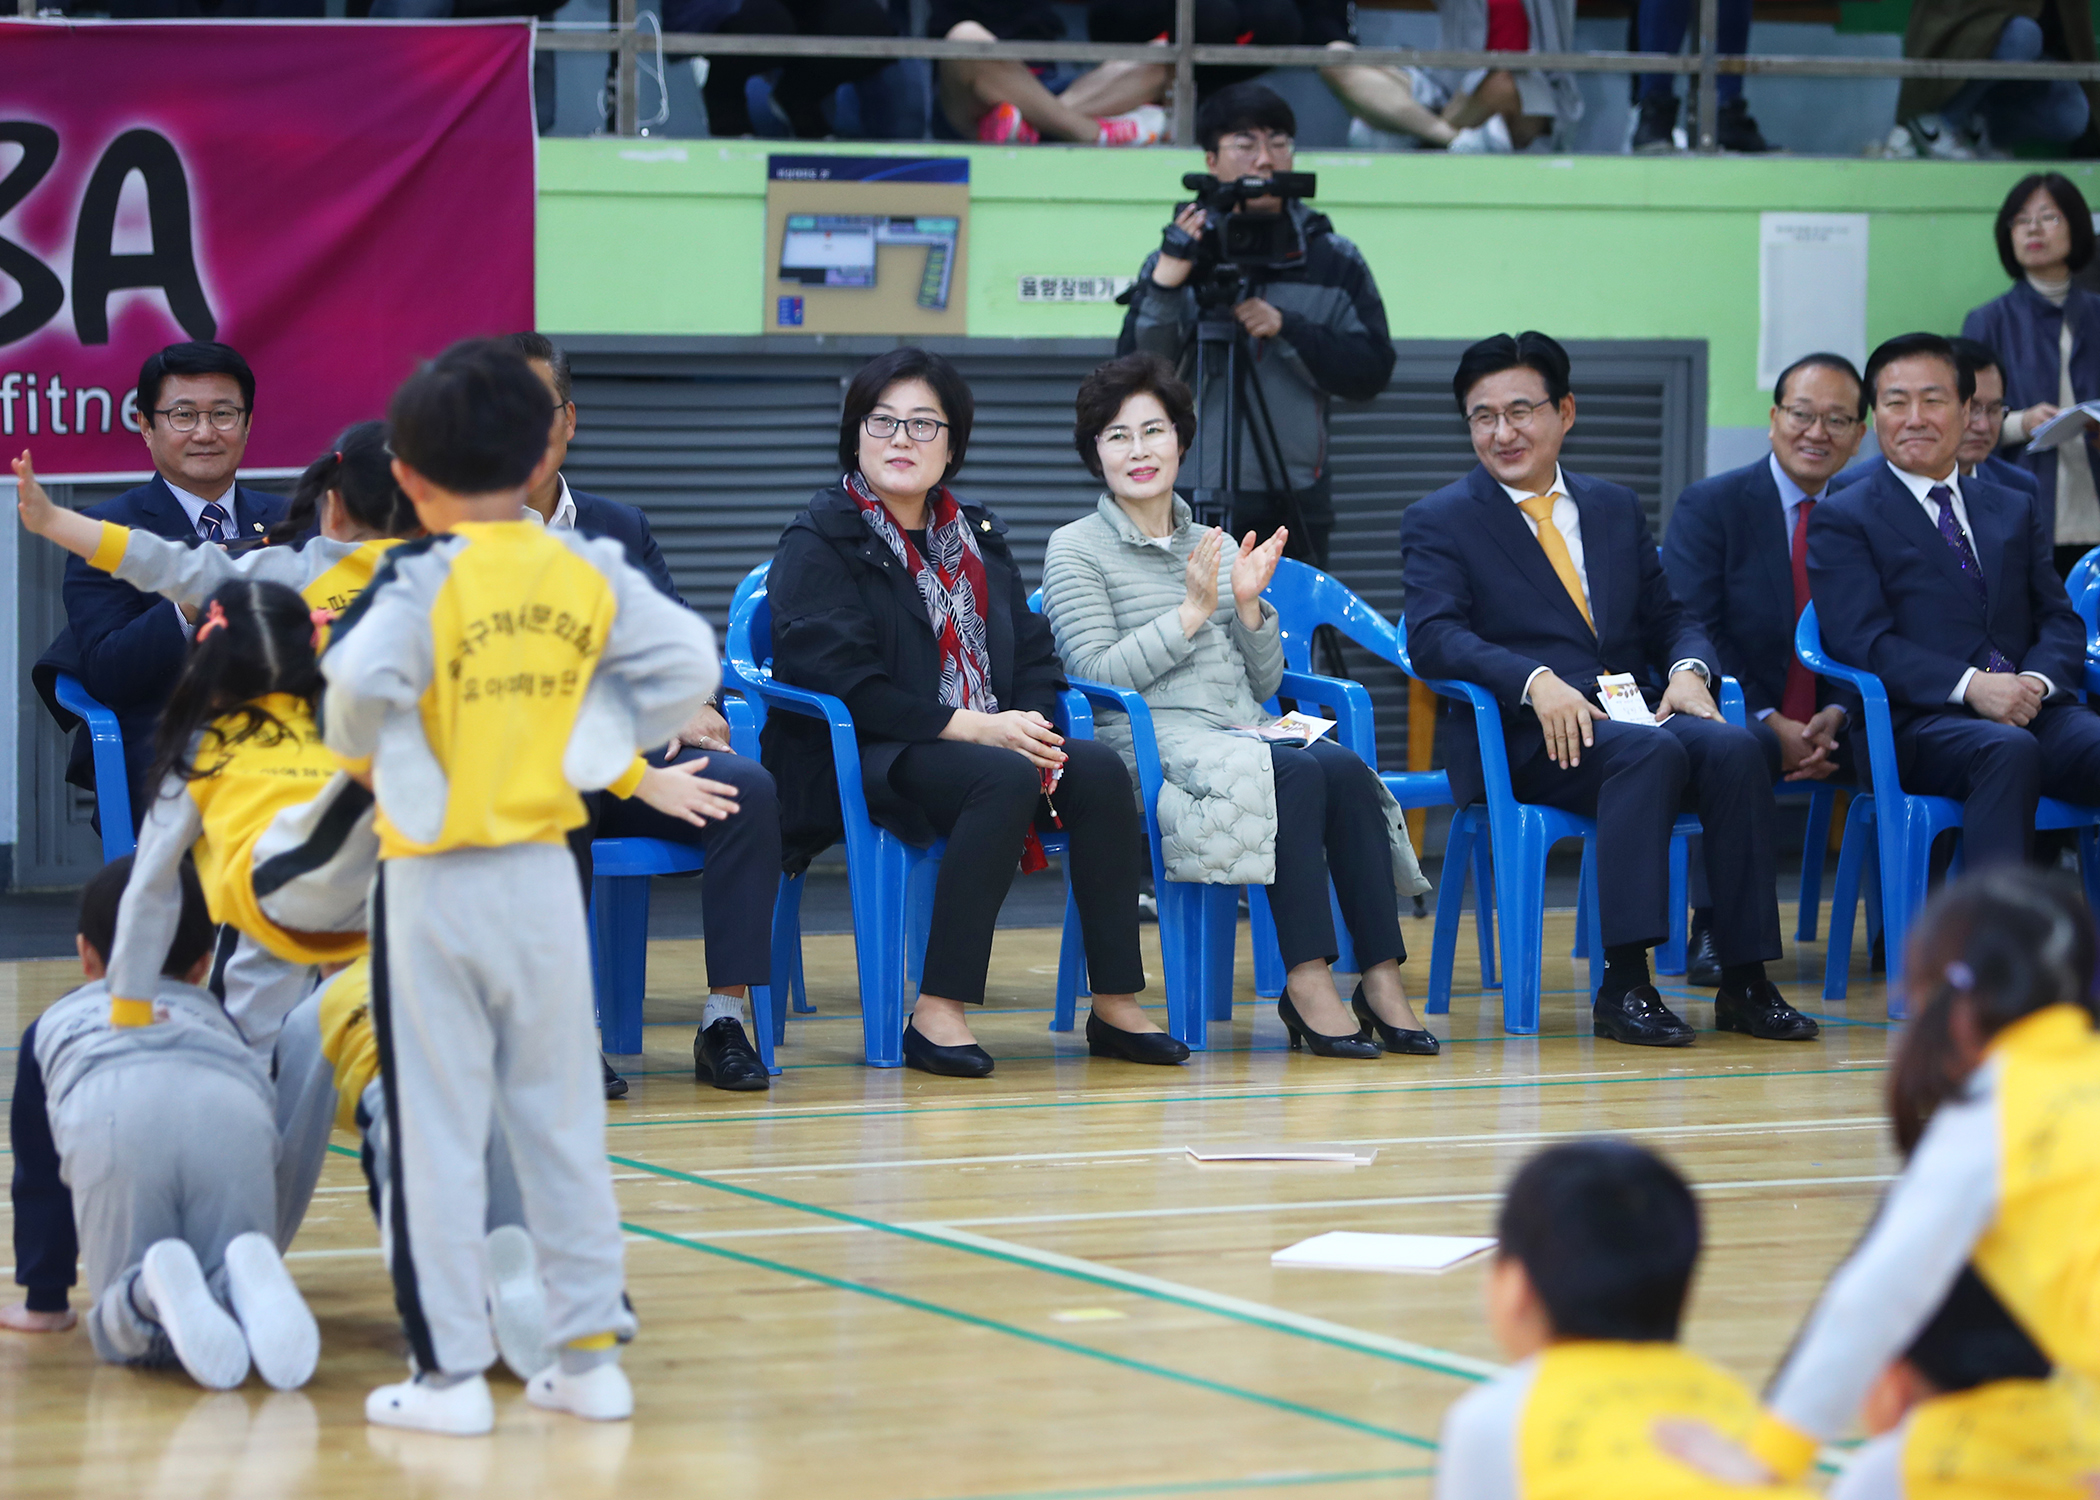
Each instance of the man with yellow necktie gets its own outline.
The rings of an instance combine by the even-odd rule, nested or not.
[[[1815,1037],[1815,1023],[1793,1011],[1763,971],[1781,952],[1775,885],[1772,782],[1763,751],[1750,731],[1723,723],[1715,706],[1716,653],[1669,587],[1637,496],[1621,485],[1561,470],[1558,455],[1576,414],[1566,350],[1542,332],[1489,338],[1464,351],[1452,385],[1481,466],[1407,509],[1402,526],[1406,621],[1411,659],[1424,675],[1479,683],[1501,703],[1514,795],[1596,818],[1605,975],[1592,1012],[1596,1035],[1641,1046],[1688,1046],[1694,1030],[1666,1007],[1650,981],[1646,952],[1669,934],[1668,863],[1672,823],[1684,809],[1701,816],[1722,981],[1715,1003],[1715,1026],[1773,1040]],[[1468,709],[1447,701],[1444,759],[1459,806],[1483,796],[1479,754]],[[1610,718],[1600,707],[1600,677],[1628,674],[1655,723]]]

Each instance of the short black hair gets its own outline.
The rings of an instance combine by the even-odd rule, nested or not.
[[[391,448],[397,457],[435,484],[459,494],[476,495],[512,489],[525,483],[547,450],[554,410],[553,396],[523,358],[497,339],[458,342],[416,370],[394,394],[388,412]]]
[[[2028,274],[2019,263],[2012,242],[2012,224],[2029,198],[2039,189],[2047,192],[2066,221],[2069,234],[2067,269],[2075,275],[2092,261],[2095,249],[2095,236],[2091,212],[2079,188],[2064,174],[2053,172],[2027,174],[2011,189],[1998,212],[1993,231],[2001,263],[2009,277],[2018,283]]]
[[[1965,1266],[1936,1312],[1906,1350],[1903,1358],[1941,1393],[1952,1393],[2007,1379],[2045,1380],[2052,1374],[2052,1363],[1971,1266]]]
[[[1774,386],[1773,403],[1774,407],[1785,405],[1785,392],[1789,381],[1798,372],[1807,368],[1824,368],[1843,375],[1852,380],[1858,392],[1857,415],[1862,421],[1866,417],[1869,407],[1866,389],[1859,371],[1846,356],[1830,352],[1817,352],[1800,357],[1786,367],[1780,374]]]
[[[1958,370],[1967,370],[1973,386],[1974,378],[1986,369],[1997,369],[2003,377],[2003,364],[1993,347],[1978,340],[1962,337],[1955,337],[1948,340],[1955,354]]]
[[[1699,1208],[1683,1178],[1659,1156],[1630,1142],[1601,1138],[1559,1144],[1534,1155],[1510,1182],[1498,1218],[1498,1255],[1519,1260],[1543,1305],[1557,1338],[1631,1341],[1674,1341],[1701,1244]]]
[[[1550,402],[1557,406],[1570,394],[1570,363],[1568,353],[1556,340],[1538,331],[1526,331],[1515,336],[1499,334],[1477,342],[1463,352],[1453,379],[1453,392],[1462,415],[1469,390],[1488,376],[1515,368],[1530,368],[1541,376]]]
[[[113,949],[120,904],[133,868],[134,856],[127,855],[103,865],[81,890],[76,929],[82,939],[106,966]],[[180,919],[160,972],[166,977],[183,978],[213,947],[217,935],[194,865],[185,857],[179,868],[182,897]]]
[[[1928,332],[1912,332],[1886,340],[1873,351],[1868,360],[1864,380],[1870,400],[1878,399],[1877,383],[1879,375],[1888,364],[1907,358],[1930,357],[1945,361],[1956,373],[1958,395],[1965,404],[1974,394],[1974,370],[1961,360],[1952,341],[1945,336]]]
[[[1160,401],[1175,429],[1180,451],[1184,456],[1192,445],[1195,431],[1194,401],[1190,390],[1163,358],[1147,352],[1133,352],[1100,365],[1082,381],[1077,394],[1074,440],[1081,459],[1097,479],[1104,473],[1098,450],[1098,435],[1114,421],[1123,404],[1133,396],[1150,393]]]
[[[1250,81],[1234,84],[1219,90],[1201,103],[1198,109],[1195,126],[1198,143],[1206,154],[1215,154],[1223,136],[1244,130],[1259,129],[1295,136],[1297,132],[1295,115],[1289,103],[1279,94],[1262,84]]]
[[[948,426],[949,460],[941,478],[944,484],[960,469],[965,456],[974,417],[974,398],[967,381],[950,361],[940,355],[915,346],[906,346],[877,355],[859,370],[847,387],[842,406],[838,453],[843,474],[856,471],[861,423],[891,386],[903,381],[922,380],[934,391]]]
[[[254,373],[246,360],[230,346],[217,342],[189,341],[168,346],[147,357],[141,368],[136,395],[138,412],[152,425],[154,412],[160,405],[160,392],[167,377],[221,375],[232,377],[240,388],[242,405],[252,411],[256,386]]]
[[[548,364],[553,376],[559,402],[565,404],[572,400],[572,380],[569,359],[565,352],[543,334],[529,330],[510,334],[498,342],[528,361],[539,360]]]

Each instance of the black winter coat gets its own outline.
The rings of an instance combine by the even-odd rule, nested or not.
[[[919,848],[938,836],[923,812],[890,787],[889,768],[908,745],[937,740],[955,711],[939,702],[940,652],[916,583],[884,542],[869,529],[842,484],[819,492],[783,532],[766,583],[772,616],[774,678],[783,683],[836,696],[846,702],[858,733],[864,794],[874,822]],[[1065,681],[1047,622],[1028,608],[1026,589],[1006,541],[1007,524],[979,505],[960,501],[984,559],[989,597],[983,602],[993,690],[1000,710],[1033,710],[1051,719]],[[784,869],[795,874],[844,834],[827,726],[806,715],[776,710],[769,714],[762,738],[762,761],[776,779],[781,803]]]

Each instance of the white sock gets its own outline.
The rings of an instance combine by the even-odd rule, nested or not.
[[[725,1018],[737,1021],[741,1025],[748,1024],[747,1003],[745,999],[728,996],[717,992],[710,992],[705,999],[701,1026],[702,1030]]]

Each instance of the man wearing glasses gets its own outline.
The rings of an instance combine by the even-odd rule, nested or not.
[[[1648,950],[1669,935],[1668,872],[1672,825],[1682,809],[1696,810],[1704,828],[1715,947],[1721,963],[1715,1026],[1773,1040],[1810,1040],[1819,1028],[1786,1002],[1763,968],[1781,955],[1774,868],[1772,773],[1753,734],[1721,721],[1712,690],[1721,677],[1718,654],[1669,586],[1637,495],[1613,482],[1562,471],[1558,454],[1577,416],[1566,351],[1545,334],[1488,338],[1465,351],[1452,385],[1480,466],[1408,508],[1401,524],[1407,636],[1414,667],[1427,678],[1457,678],[1487,688],[1500,703],[1514,795],[1594,818],[1605,974],[1592,1011],[1594,1033],[1625,1044],[1672,1047],[1691,1044],[1694,1030],[1664,1005],[1648,974]],[[1444,754],[1455,804],[1481,799],[1485,782],[1470,710],[1447,701]],[[1621,678],[1627,690],[1609,717],[1598,705],[1610,690],[1605,678]]]
[[[235,477],[249,442],[255,375],[238,351],[217,342],[187,342],[166,347],[145,360],[138,383],[136,421],[156,474],[150,481],[84,511],[84,515],[199,545],[257,544],[286,513],[285,499],[237,484]],[[62,592],[69,624],[33,671],[33,680],[62,727],[77,722],[55,705],[50,684],[58,670],[75,674],[91,695],[117,713],[124,739],[134,826],[143,821],[155,723],[183,664],[192,623],[177,606],[68,557]],[[65,779],[72,784],[92,789],[93,769],[86,728],[76,732]]]
[[[1809,519],[1858,448],[1865,428],[1866,402],[1857,369],[1841,355],[1819,352],[1801,357],[1780,374],[1770,414],[1770,454],[1749,466],[1700,481],[1683,490],[1672,509],[1662,555],[1671,586],[1715,646],[1721,672],[1738,680],[1773,777],[1794,781],[1828,778],[1850,765],[1842,733],[1848,722],[1849,690],[1817,678],[1797,661],[1792,644],[1796,622],[1809,601],[1806,536]],[[1691,864],[1692,918],[1686,980],[1697,985],[1718,980],[1711,909],[1700,859]]]
[[[1885,342],[1870,357],[1865,374],[1884,465],[1820,506],[1809,528],[1808,574],[1825,648],[1835,660],[1877,673],[1890,697],[1898,771],[1905,791],[1963,802],[1963,857],[1969,869],[2025,860],[2033,849],[2036,803],[2042,794],[2084,804],[2100,800],[2100,719],[2072,695],[2082,682],[2087,634],[2054,567],[2052,538],[2035,498],[1961,470],[1959,459],[1975,393],[1973,373],[1940,335],[1914,332]]]

